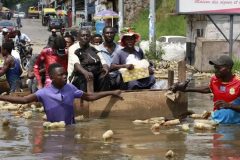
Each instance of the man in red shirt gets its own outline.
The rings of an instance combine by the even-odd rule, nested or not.
[[[228,124],[240,123],[240,78],[233,74],[232,72],[232,68],[234,64],[232,59],[229,56],[223,55],[217,59],[210,61],[209,60],[209,64],[214,66],[215,71],[215,75],[211,78],[209,86],[200,87],[196,88],[190,88],[186,85],[182,83],[181,84],[179,83],[172,88],[173,91],[191,92],[208,93],[213,93],[214,97],[213,99],[214,105],[214,111],[212,114],[212,119],[219,123]]]
[[[48,71],[49,66],[54,63],[58,63],[62,65],[65,70],[66,71],[67,71],[68,57],[66,49],[66,44],[64,38],[61,36],[57,36],[55,40],[54,41],[53,46],[48,48],[44,48],[41,52],[36,61],[34,65],[34,74],[37,80],[38,85],[38,89],[43,88],[43,86],[47,86],[52,83],[51,82]],[[45,84],[42,84],[40,71],[42,62],[43,64],[44,62],[46,72],[45,75]]]

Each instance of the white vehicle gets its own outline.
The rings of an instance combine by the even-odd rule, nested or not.
[[[176,43],[185,44],[186,42],[186,37],[182,36],[174,36],[171,35],[167,36],[162,36],[157,40],[161,43]]]
[[[164,52],[163,56],[162,54],[162,58],[163,60],[172,61],[180,61],[185,59],[186,53],[186,37],[182,36],[175,36],[169,35],[171,36],[161,36],[158,40],[160,43]]]
[[[14,12],[13,14],[13,18],[17,18],[19,15],[19,13],[18,12]]]
[[[18,16],[21,18],[25,18],[26,14],[25,16],[25,12],[19,12]]]

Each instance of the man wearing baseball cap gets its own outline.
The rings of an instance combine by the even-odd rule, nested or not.
[[[8,39],[7,35],[8,37],[8,32],[9,32],[7,28],[3,28],[1,33],[0,34],[0,48],[2,45],[6,40],[7,39]]]
[[[57,34],[56,32],[58,31],[54,28],[50,31],[53,33],[49,36],[48,41],[47,47],[48,46],[49,47],[53,47],[54,42],[55,38],[56,40]]]
[[[214,106],[213,110],[212,115],[211,114],[213,120],[219,123],[226,124],[236,124],[240,123],[240,78],[233,74],[232,72],[232,68],[234,64],[232,58],[226,55],[223,55],[218,58],[214,60],[209,60],[209,64],[214,66],[215,74],[215,75],[211,77],[210,81],[209,86],[198,87],[196,88],[191,88],[186,85],[182,83],[177,83],[179,84],[174,86],[176,87],[171,88],[174,92],[178,91],[187,92],[211,93],[213,93],[213,98]]]

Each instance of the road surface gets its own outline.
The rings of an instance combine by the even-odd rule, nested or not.
[[[35,54],[39,54],[43,47],[45,47],[47,43],[48,38],[51,33],[51,32],[48,31],[46,26],[42,26],[41,21],[41,19],[22,19],[22,25],[21,32],[27,34],[31,40],[31,43],[33,43],[33,53]]]

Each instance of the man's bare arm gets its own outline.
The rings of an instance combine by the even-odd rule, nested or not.
[[[5,96],[0,96],[0,100],[3,101],[7,101],[12,103],[23,104],[34,102],[38,101],[37,98],[38,97],[34,94],[32,94],[22,97],[13,96],[9,95]]]
[[[105,91],[101,92],[87,93],[84,92],[81,98],[84,100],[88,101],[92,101],[108,96],[112,96],[110,95],[115,96],[121,99],[123,98],[120,96],[121,92],[120,90],[116,90],[114,91]]]

